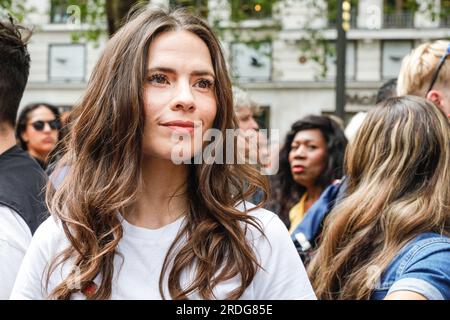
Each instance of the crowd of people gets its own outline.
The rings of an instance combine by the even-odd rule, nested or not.
[[[205,22],[184,10],[167,11],[145,8],[137,11],[107,44],[91,76],[83,97],[63,124],[58,108],[43,101],[26,106],[17,114],[29,74],[30,60],[23,28],[13,21],[0,21],[0,299],[409,299],[450,300],[450,54],[450,42],[441,40],[422,44],[404,58],[399,75],[380,88],[376,104],[366,113],[357,115],[345,129],[339,119],[324,115],[309,115],[294,122],[279,149],[271,147],[254,117],[258,107],[243,90],[232,86],[219,40]],[[217,157],[232,145],[232,163],[219,163],[206,158],[200,163],[188,161],[211,149]],[[221,137],[199,143],[186,137],[206,136],[214,129]],[[273,166],[276,161],[279,170],[273,176],[262,175],[260,168]],[[237,161],[241,157],[248,158],[256,150],[257,164]],[[184,163],[173,162],[173,149],[180,150]],[[239,129],[237,135],[227,135],[229,129]],[[254,137],[257,145],[245,144]]]

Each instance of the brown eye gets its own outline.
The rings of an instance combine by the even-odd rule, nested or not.
[[[149,80],[151,83],[162,84],[168,84],[169,82],[167,76],[166,76],[162,74],[155,74],[151,76],[150,76]]]
[[[205,89],[210,89],[213,85],[213,83],[209,80],[205,79],[201,79],[201,80],[197,82],[197,86],[200,88]]]

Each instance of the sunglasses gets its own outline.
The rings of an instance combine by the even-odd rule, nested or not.
[[[59,130],[61,126],[60,123],[60,121],[56,119],[48,121],[42,121],[40,120],[32,122],[31,124],[36,131],[40,131],[44,130],[46,122],[49,125],[52,130]]]
[[[435,71],[433,75],[432,80],[428,89],[426,95],[431,91],[438,77],[440,70],[444,64],[444,63],[446,59],[450,54],[450,42],[449,44],[446,51],[442,57],[441,58]]]

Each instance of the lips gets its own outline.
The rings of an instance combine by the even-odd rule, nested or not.
[[[173,120],[175,121],[170,121],[162,123],[160,125],[176,131],[182,132],[186,132],[190,133],[193,132],[196,127],[197,127],[193,121],[177,120]]]
[[[44,144],[45,143],[53,143],[56,141],[52,138],[46,138],[42,140]]]
[[[305,171],[305,167],[301,165],[296,165],[292,166],[292,169],[291,169],[294,174],[299,174],[304,172]]]

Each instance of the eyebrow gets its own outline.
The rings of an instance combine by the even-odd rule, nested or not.
[[[302,143],[310,143],[315,141],[312,139],[301,139],[299,140],[293,140],[291,144],[292,145]]]
[[[150,74],[158,71],[161,72],[176,74],[176,70],[171,68],[163,67],[154,67],[156,68],[151,68],[146,71]],[[215,79],[215,75],[211,72],[207,70],[196,70],[192,72],[191,71],[191,75],[196,76],[210,76]]]

